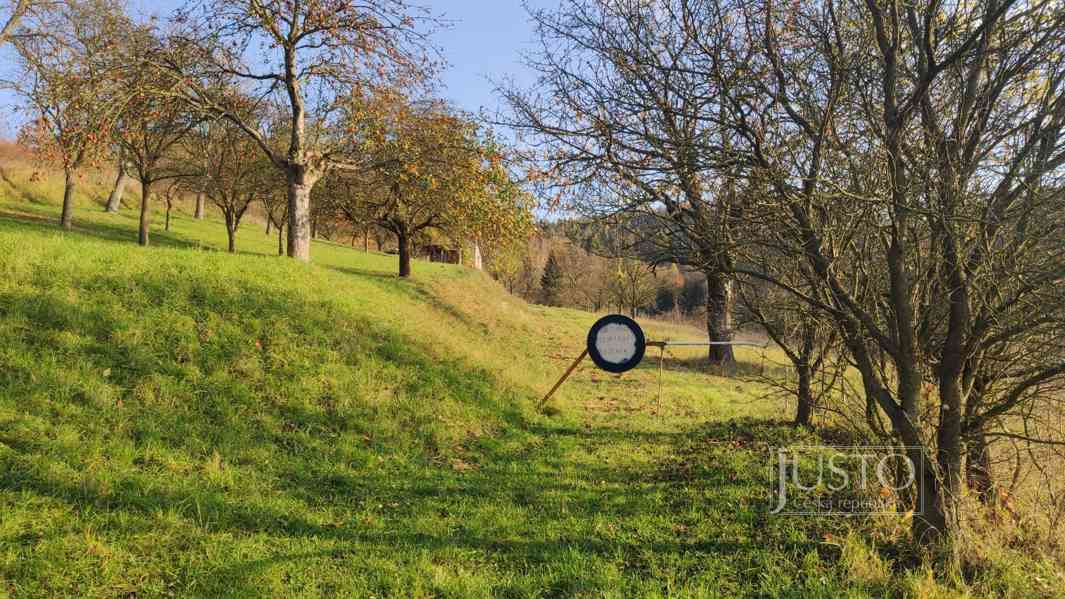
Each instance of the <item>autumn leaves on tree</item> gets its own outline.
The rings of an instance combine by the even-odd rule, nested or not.
[[[36,15],[36,24],[44,33],[16,37],[15,44],[23,76],[8,83],[32,108],[33,121],[21,130],[20,141],[44,161],[59,166],[64,172],[64,192],[60,223],[63,228],[71,229],[73,216],[73,197],[80,168],[107,153],[114,127],[130,100],[129,91],[114,83],[122,67],[113,38],[116,32],[129,31],[128,22],[118,5],[107,0],[61,1],[50,5],[49,10]]]
[[[288,255],[299,260],[310,260],[311,222],[311,192],[324,175],[333,170],[359,172],[367,168],[365,157],[350,154],[350,141],[332,118],[361,88],[390,85],[413,89],[433,74],[425,28],[433,24],[425,14],[412,14],[406,4],[397,0],[365,2],[314,0],[292,3],[266,3],[231,0],[208,0],[190,4],[177,15],[182,27],[169,39],[174,51],[156,60],[157,66],[171,77],[166,93],[195,110],[230,120],[254,141],[285,178],[288,192]],[[256,121],[247,118],[234,91],[239,85],[249,97],[270,97],[285,119],[285,134],[275,138]],[[250,64],[245,56],[249,47],[258,47],[257,60]]]
[[[500,248],[513,241],[522,240],[532,231],[531,197],[520,189],[508,168],[503,146],[497,143],[491,133],[440,101],[411,102],[394,93],[379,93],[373,96],[353,98],[346,113],[347,130],[354,141],[352,151],[368,162],[363,170],[338,169],[327,183],[340,213],[352,223],[371,222],[394,235],[399,254],[399,275],[410,276],[414,238],[428,231],[444,232],[452,239],[474,241],[484,248]]]
[[[107,210],[116,211],[127,179],[141,184],[139,243],[149,244],[153,195],[166,191],[197,197],[197,219],[207,197],[223,214],[233,251],[237,226],[251,204],[261,201],[280,234],[288,234],[284,254],[309,261],[311,237],[335,215],[346,216],[353,228],[380,227],[394,235],[400,250],[400,274],[410,275],[414,238],[430,230],[489,247],[522,237],[531,227],[529,197],[519,191],[502,145],[473,119],[431,98],[435,54],[428,37],[437,22],[424,11],[397,0],[278,3],[215,0],[193,1],[177,12],[164,32],[154,22],[135,24],[110,0],[60,0],[40,6],[26,35],[14,36],[24,77],[10,83],[33,107],[34,119],[21,135],[41,159],[63,167],[67,181],[61,225],[71,228],[77,171],[88,161],[103,160],[120,168]],[[331,190],[352,189],[345,197],[324,197],[311,209],[313,191],[328,177]],[[4,33],[28,12],[29,3],[18,2]],[[285,190],[285,207],[277,206],[277,188]]]

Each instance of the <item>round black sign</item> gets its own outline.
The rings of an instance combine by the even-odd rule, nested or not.
[[[645,354],[646,344],[644,333],[638,324],[630,318],[622,315],[608,315],[597,321],[590,329],[587,339],[587,350],[597,367],[608,372],[621,373],[636,367],[642,360]]]

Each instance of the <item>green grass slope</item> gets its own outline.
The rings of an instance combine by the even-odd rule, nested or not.
[[[525,305],[479,272],[417,261],[411,282],[393,277],[395,257],[315,242],[311,266],[272,256],[276,241],[250,226],[241,232],[242,255],[223,254],[224,230],[220,222],[177,216],[171,233],[153,232],[160,247],[135,246],[134,213],[102,214],[90,189],[79,206],[73,233],[54,228],[55,205],[0,190],[0,597],[862,597],[1057,592],[1053,570],[1032,578],[1006,573],[944,586],[923,573],[893,574],[893,562],[870,548],[878,543],[891,550],[893,523],[854,534],[850,521],[766,517],[765,447],[808,438],[772,421],[786,409],[753,384],[702,372],[694,350],[665,360],[660,388],[657,358],[622,376],[604,375],[585,363],[557,396],[553,417],[535,411],[536,401],[578,352],[595,314]],[[652,323],[651,337],[696,338],[700,332]],[[758,352],[740,353],[748,368],[759,367]]]

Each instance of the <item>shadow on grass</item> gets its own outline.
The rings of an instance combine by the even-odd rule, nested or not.
[[[555,427],[550,427],[534,423],[530,423],[527,427],[528,431],[539,436],[569,438],[582,442],[588,442],[601,443],[605,445],[620,441],[627,441],[641,443],[672,444],[691,435],[691,431],[644,431],[602,427],[579,427],[575,426]]]
[[[436,310],[444,313],[469,329],[474,329],[486,335],[491,332],[487,325],[472,319],[465,313],[448,303],[442,300],[428,289],[418,280],[416,275],[409,279],[402,279],[395,274],[352,267],[327,266],[327,268],[346,274],[366,277],[374,284],[383,289],[404,294],[412,300],[429,305]]]
[[[650,577],[664,564],[688,563],[694,571],[707,559],[756,563],[765,556],[768,546],[800,563],[802,555],[828,550],[815,541],[798,540],[789,531],[775,531],[763,515],[755,512],[740,520],[745,528],[687,535],[678,526],[705,511],[725,510],[729,519],[737,508],[726,505],[699,505],[709,494],[753,496],[763,487],[737,463],[718,464],[713,472],[695,475],[672,458],[643,471],[617,466],[588,467],[565,473],[552,469],[546,457],[556,457],[554,442],[539,459],[489,450],[480,453],[482,464],[476,471],[460,473],[445,467],[415,467],[398,471],[339,475],[323,472],[317,456],[307,454],[279,475],[279,483],[273,490],[301,508],[285,510],[222,490],[146,484],[136,477],[117,481],[106,496],[88,485],[60,481],[36,471],[10,472],[0,482],[0,489],[46,496],[83,509],[121,514],[113,520],[128,526],[151,518],[154,513],[179,506],[185,518],[210,522],[210,534],[238,538],[256,535],[326,544],[322,551],[277,552],[268,556],[214,566],[203,579],[225,581],[217,591],[246,597],[257,594],[256,573],[281,563],[370,554],[380,559],[426,552],[441,560],[457,551],[478,553],[500,570],[517,572],[556,567],[574,559],[574,555],[624,563],[629,576]],[[726,426],[676,435],[676,442],[705,442],[707,434],[723,434],[711,440],[723,443],[733,441],[735,429]],[[652,525],[638,533],[623,533],[628,524],[662,516],[665,509],[682,516],[664,531]],[[618,535],[574,529],[566,522],[590,523],[596,521],[618,523]],[[306,516],[321,508],[338,508],[347,514],[344,520],[325,525]],[[521,514],[516,521],[482,523],[481,516],[508,505]],[[427,519],[454,523],[432,533],[418,530]],[[367,508],[375,515],[368,524],[356,515]]]
[[[29,228],[44,232],[71,234],[115,242],[137,244],[136,223],[128,225],[103,223],[98,221],[88,221],[75,217],[72,231],[67,231],[58,226],[58,219],[41,213],[13,210],[9,208],[0,208],[0,224],[17,224],[19,229]],[[150,233],[150,245],[164,247],[213,249],[198,242],[167,231],[153,228]],[[115,219],[126,219],[126,216],[116,216]]]
[[[727,366],[710,365],[706,355],[678,356],[667,350],[661,359],[656,348],[648,348],[644,361],[644,366],[658,368],[660,359],[664,370],[669,370],[683,372],[696,372],[725,377],[741,379],[774,374],[779,371],[778,367],[768,360],[764,360],[759,357],[749,358],[737,358],[735,364]]]
[[[90,456],[107,455],[92,443],[123,443],[136,455],[160,446],[196,464],[206,448],[223,448],[269,458],[228,465],[242,476],[261,477],[269,487],[248,492],[238,484],[212,482],[199,470],[179,475],[150,460],[109,470],[106,459],[86,470],[84,458],[52,450],[53,438],[42,434],[28,440],[0,422],[0,439],[10,450],[0,456],[0,490],[63,502],[76,514],[104,513],[112,542],[151,531],[158,514],[176,510],[203,541],[267,536],[273,545],[292,540],[305,549],[210,565],[210,576],[184,569],[173,576],[196,576],[218,586],[204,594],[257,595],[256,573],[282,562],[305,562],[356,552],[384,557],[421,551],[442,559],[456,549],[475,552],[499,569],[516,573],[567,563],[576,554],[621,562],[629,576],[652,576],[659,564],[684,561],[692,570],[711,557],[755,564],[769,544],[796,559],[819,546],[772,527],[748,506],[706,503],[708,494],[732,494],[752,504],[764,488],[743,460],[706,463],[702,471],[681,467],[707,439],[730,442],[743,430],[759,438],[785,434],[779,424],[754,421],[677,433],[551,427],[525,417],[519,400],[488,372],[457,360],[442,361],[420,341],[397,334],[366,315],[355,315],[292,291],[240,281],[218,282],[151,271],[94,275],[74,282],[108,301],[71,304],[26,285],[0,297],[0,318],[19,327],[9,349],[27,358],[0,378],[0,392],[10,397],[46,397],[21,408],[38,421],[75,428]],[[78,390],[60,396],[60,383],[35,370],[57,334],[75,335],[80,345],[63,359],[111,371],[109,381],[124,392],[124,409],[99,410]],[[417,377],[390,383],[395,401],[338,409],[336,392],[316,382],[330,373],[314,367],[327,359],[346,367],[368,360]],[[436,446],[420,427],[440,425],[432,403],[439,396],[455,397],[497,420],[492,438],[464,440],[462,449]],[[620,461],[568,468],[570,457],[597,445],[631,449],[648,444],[677,450],[643,465]],[[689,534],[674,526],[709,512],[734,520],[736,510],[745,510],[737,529]],[[416,285],[377,273],[374,281],[452,313]],[[130,391],[162,376],[179,396],[155,403]],[[188,327],[169,320],[144,321],[143,309],[159,305],[196,320]],[[275,342],[322,349],[301,358],[270,352]],[[242,375],[232,369],[254,358],[262,369],[260,375]],[[10,536],[2,541],[28,551],[33,540]],[[237,333],[207,331],[209,323],[229,323]],[[114,333],[134,327],[146,334],[126,340]],[[617,533],[595,529],[595,521],[619,526]],[[410,449],[406,462],[383,459]],[[307,551],[308,545],[325,541],[331,548]],[[400,428],[380,425],[385,418],[401,422]],[[95,484],[96,477],[111,477],[106,485]],[[290,394],[265,394],[282,387]],[[249,355],[252,340],[262,345]]]
[[[388,289],[401,289],[399,283],[411,283],[408,281],[404,281],[398,277],[396,273],[380,271],[348,266],[341,266],[327,265],[326,268],[345,274],[363,277],[366,277],[389,284]]]

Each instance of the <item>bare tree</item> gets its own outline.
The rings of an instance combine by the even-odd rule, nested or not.
[[[1065,373],[1063,354],[1052,338],[1065,322],[1059,289],[1065,270],[1060,212],[1065,145],[1061,134],[1065,116],[1065,13],[1058,2],[986,2],[959,5],[832,2],[786,12],[769,2],[755,3],[745,15],[746,36],[761,46],[758,57],[744,60],[751,77],[728,91],[728,115],[751,165],[749,173],[768,189],[762,213],[773,218],[774,241],[800,257],[816,285],[810,292],[758,267],[742,269],[748,274],[771,282],[830,316],[861,377],[864,391],[924,473],[917,495],[914,536],[925,543],[951,537],[958,526],[959,501],[965,489],[965,456],[994,426],[1008,426],[1012,418],[1038,404]]]
[[[282,189],[275,187],[270,189],[261,197],[266,213],[267,220],[276,228],[278,243],[278,256],[286,256],[286,249],[284,233],[287,220],[287,211],[288,207],[287,196]]]
[[[739,287],[739,301],[747,318],[759,327],[785,355],[795,373],[794,386],[790,377],[785,377],[784,383],[766,376],[766,383],[777,386],[796,399],[795,426],[812,427],[814,415],[818,408],[825,408],[823,401],[833,392],[839,372],[841,350],[832,321],[807,303],[773,285],[754,279]],[[763,262],[758,267],[764,272],[771,272],[782,281],[793,281],[797,278],[804,278],[807,273],[786,271],[796,267],[795,261],[782,262],[776,270]],[[797,282],[792,287],[812,291],[808,285]],[[814,384],[819,373],[822,383],[819,387]]]
[[[180,180],[176,179],[171,179],[163,186],[163,190],[161,194],[165,207],[164,220],[164,231],[170,232],[171,228],[171,220],[175,200],[179,198],[183,192],[182,186],[180,184]]]
[[[153,183],[191,176],[197,172],[177,157],[180,143],[203,117],[188,110],[188,106],[170,96],[158,92],[169,84],[149,62],[149,57],[162,53],[161,41],[150,28],[140,27],[122,43],[128,62],[120,83],[130,93],[130,101],[116,128],[116,141],[127,161],[132,175],[140,182],[141,194],[138,241],[141,246],[149,245],[150,203]]]
[[[205,195],[223,213],[228,239],[228,252],[236,252],[236,233],[242,219],[253,203],[269,193],[272,187],[279,187],[279,177],[272,176],[276,171],[250,139],[238,127],[228,120],[218,118],[203,123],[191,132],[187,139],[191,164],[204,164],[204,170],[196,177],[189,180],[191,186]],[[254,116],[244,116],[249,122]]]
[[[726,343],[710,346],[709,361],[721,365],[735,361],[732,350],[734,289],[731,254],[741,197],[736,194],[734,160],[729,156],[730,132],[717,124],[719,81],[705,76],[688,34],[692,26],[681,12],[685,2],[614,2],[606,0],[565,0],[557,10],[532,12],[539,36],[539,49],[526,62],[541,75],[530,91],[509,87],[503,90],[511,111],[503,120],[537,148],[532,159],[541,166],[547,191],[571,200],[575,208],[597,216],[629,214],[662,221],[658,236],[639,235],[652,262],[686,264],[701,269],[708,281],[707,328],[711,340]],[[706,44],[726,49],[733,45],[726,5],[716,13],[703,12],[697,31]]]

